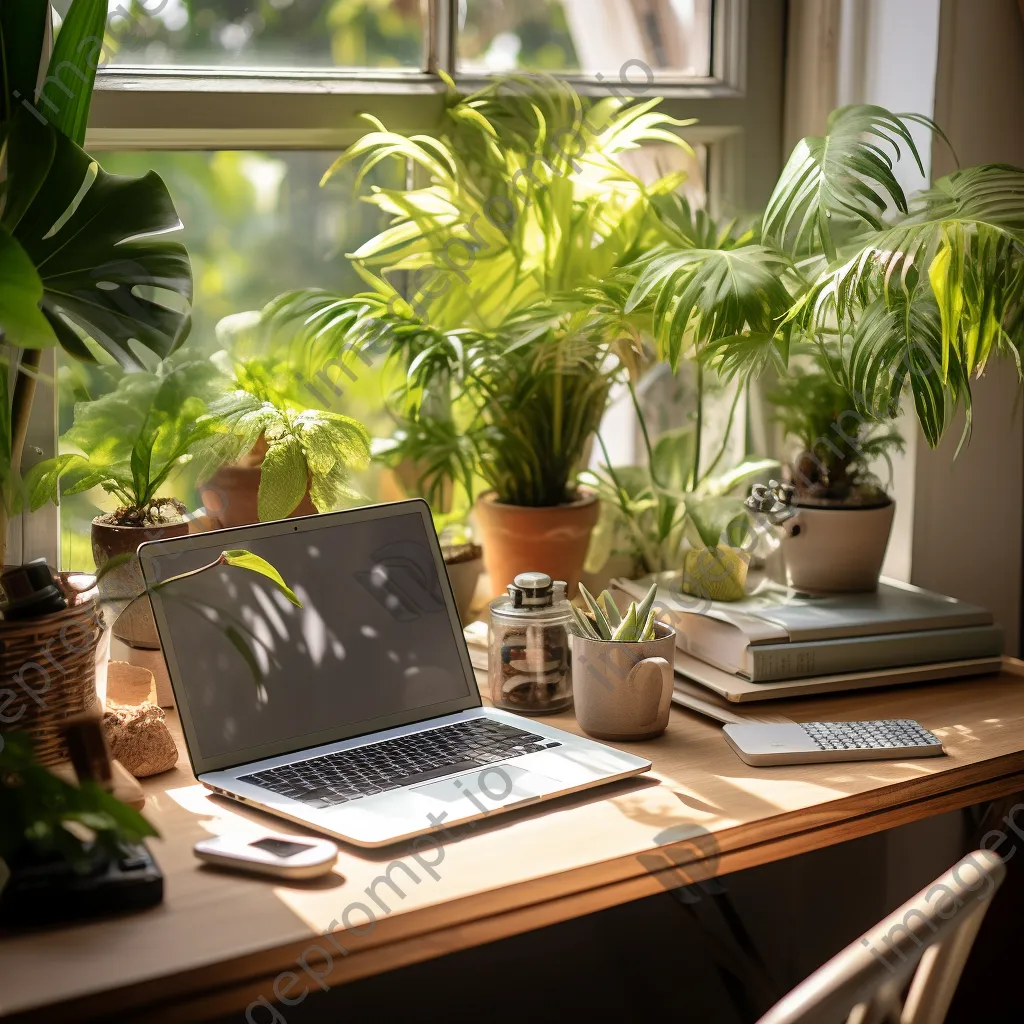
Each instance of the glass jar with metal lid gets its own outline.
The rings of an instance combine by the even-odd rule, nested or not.
[[[571,663],[567,627],[571,619],[570,605],[566,597],[566,584],[540,572],[520,573],[508,587],[508,596],[497,598],[490,603],[489,656],[490,695],[494,705],[512,711],[534,715],[556,713],[572,705]]]

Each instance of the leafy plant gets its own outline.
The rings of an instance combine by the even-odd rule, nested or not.
[[[256,650],[262,650],[269,661],[276,661],[273,649],[245,617],[236,614],[233,607],[215,606],[197,599],[191,591],[172,586],[221,566],[241,568],[267,579],[296,607],[303,608],[302,603],[273,564],[247,549],[222,550],[217,558],[198,567],[152,583],[137,585],[135,575],[126,580],[120,570],[137,562],[138,555],[130,553],[112,556],[99,568],[95,576],[102,605],[110,614],[110,621],[115,621],[124,609],[140,598],[170,587],[164,599],[176,602],[194,613],[207,624],[221,631],[242,657],[253,676],[258,694],[262,695],[263,673]]]
[[[596,600],[581,583],[580,591],[590,611],[589,617],[574,605],[570,605],[576,634],[587,639],[626,642],[637,642],[655,639],[655,612],[654,603],[658,584],[653,584],[639,606],[635,601],[631,602],[625,615],[621,617],[612,595],[606,589]]]
[[[121,506],[113,513],[115,522],[127,526],[178,520],[185,507],[173,499],[157,496],[171,472],[189,458],[198,445],[212,433],[212,424],[204,415],[207,405],[202,396],[209,391],[216,371],[207,361],[192,361],[176,366],[162,362],[155,372],[126,373],[113,391],[93,401],[75,404],[75,423],[62,438],[63,444],[80,449],[80,453],[66,453],[33,466],[25,476],[25,485],[33,511],[49,501],[59,503],[60,493],[73,494],[99,486],[116,497]]]
[[[188,336],[190,315],[150,297],[154,290],[175,294],[183,307],[192,301],[192,279],[185,248],[165,235],[181,226],[166,188],[155,173],[136,179],[110,176],[82,149],[96,71],[94,40],[102,38],[108,9],[105,0],[73,0],[57,36],[45,79],[36,95],[50,4],[45,0],[20,0],[0,7],[0,249],[0,371],[4,412],[0,419],[0,556],[3,562],[7,523],[22,501],[18,478],[42,349],[59,345],[75,359],[91,361],[107,357],[132,370],[143,365],[133,344],[163,360]]]
[[[370,456],[370,438],[364,426],[350,417],[324,410],[300,408],[286,396],[288,367],[279,360],[254,358],[234,363],[224,352],[216,360],[224,373],[218,397],[211,402],[208,414],[197,424],[205,439],[200,455],[202,479],[223,463],[234,462],[258,446],[265,446],[258,495],[258,514],[261,521],[285,518],[300,504],[308,488],[313,505],[322,513],[336,508],[346,498],[360,497],[349,485],[350,471],[367,466]]]
[[[825,136],[802,139],[787,162],[755,234],[712,249],[664,217],[675,237],[632,267],[626,311],[650,316],[661,354],[673,364],[688,353],[727,377],[753,377],[769,366],[784,372],[794,339],[817,344],[850,401],[849,408],[869,420],[891,420],[908,392],[929,446],[938,445],[960,404],[967,412],[961,445],[969,438],[971,422],[970,376],[982,373],[993,353],[1011,357],[1020,377],[1024,338],[1024,170],[1003,165],[987,165],[956,171],[909,200],[892,168],[904,154],[922,165],[908,125],[918,123],[940,131],[930,120],[913,114],[896,115],[872,105],[836,109],[829,118]]]
[[[861,501],[879,497],[881,488],[869,469],[869,462],[879,457],[887,461],[892,476],[891,452],[905,450],[902,436],[883,420],[867,417],[858,410],[856,402],[846,387],[839,383],[820,352],[809,367],[791,366],[789,375],[780,379],[768,393],[773,419],[781,425],[787,436],[796,440],[802,447],[790,465],[790,475],[797,497],[848,501],[857,496]]]
[[[5,826],[0,832],[0,863],[12,867],[24,858],[59,858],[84,870],[88,870],[91,845],[116,855],[126,845],[159,834],[139,813],[118,800],[95,782],[88,780],[75,784],[66,781],[38,763],[30,737],[20,733],[5,733],[0,751],[0,816]],[[79,833],[84,827],[93,838],[84,843]]]
[[[588,568],[596,572],[613,552],[631,556],[634,576],[680,569],[687,546],[714,552],[721,543],[741,545],[746,519],[743,500],[739,496],[750,482],[779,465],[774,459],[751,459],[715,476],[715,472],[725,452],[731,421],[726,430],[726,441],[698,479],[693,476],[696,462],[696,431],[692,425],[666,432],[650,444],[644,416],[638,404],[637,414],[647,446],[646,466],[612,466],[602,443],[606,462],[597,470],[580,473],[580,480],[595,490],[603,500],[602,515],[588,554]]]
[[[648,140],[685,145],[671,129],[684,124],[654,110],[658,101],[632,102],[609,97],[591,105],[566,82],[508,76],[465,98],[449,83],[443,130],[438,138],[400,136],[370,118],[375,129],[342,155],[326,177],[352,161],[361,162],[359,180],[383,160],[411,161],[423,184],[411,189],[374,189],[368,200],[393,217],[391,226],[354,252],[351,259],[372,290],[354,297],[308,290],[283,295],[264,310],[268,323],[298,327],[300,337],[325,360],[386,342],[406,381],[390,399],[398,436],[389,458],[418,460],[422,490],[432,495],[454,480],[472,496],[478,478],[503,501],[523,505],[555,505],[573,497],[575,473],[605,407],[611,380],[638,367],[639,339],[601,285],[665,234],[651,202],[672,192],[685,177],[677,172],[646,187],[624,164],[623,155]],[[408,302],[393,283],[399,273],[411,275]]]

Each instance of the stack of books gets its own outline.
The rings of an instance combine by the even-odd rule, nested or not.
[[[999,671],[1004,634],[986,609],[885,578],[874,593],[808,596],[771,583],[763,583],[754,594],[738,602],[721,602],[684,595],[670,582],[660,588],[655,606],[661,609],[659,617],[677,630],[676,675],[690,692],[694,683],[729,701],[744,702],[984,674]],[[617,600],[642,599],[654,578],[635,581],[615,579],[611,589]]]

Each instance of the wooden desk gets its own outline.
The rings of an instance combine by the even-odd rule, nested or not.
[[[675,708],[665,736],[629,747],[653,759],[654,774],[485,821],[436,847],[421,844],[416,848],[434,876],[402,845],[383,851],[342,850],[336,874],[315,884],[286,885],[202,869],[191,853],[194,842],[212,832],[251,830],[256,822],[290,832],[298,829],[212,797],[191,777],[184,754],[177,769],[147,782],[147,813],[164,837],[151,845],[166,875],[166,902],[149,913],[18,937],[0,936],[0,1016],[53,1022],[94,1017],[178,1022],[237,1012],[240,1019],[253,1001],[290,997],[396,968],[624,903],[688,881],[760,864],[1024,790],[1024,663],[1008,662],[1002,675],[966,681],[787,702],[784,711],[796,719],[916,718],[942,738],[951,756],[935,759],[755,769],[735,757],[714,724]],[[403,896],[381,881],[373,891],[388,908],[387,914],[364,891],[388,869]],[[562,728],[578,731],[571,713],[551,720]],[[256,1022],[274,1019],[262,1005],[252,1012]],[[377,913],[372,927],[359,904]],[[341,928],[343,919],[362,934]]]

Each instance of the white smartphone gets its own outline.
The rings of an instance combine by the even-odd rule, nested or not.
[[[336,863],[338,848],[333,842],[325,839],[292,836],[267,832],[256,837],[232,836],[216,836],[196,842],[194,853],[201,860],[215,866],[242,871],[263,874],[282,879],[307,879],[330,873]]]

